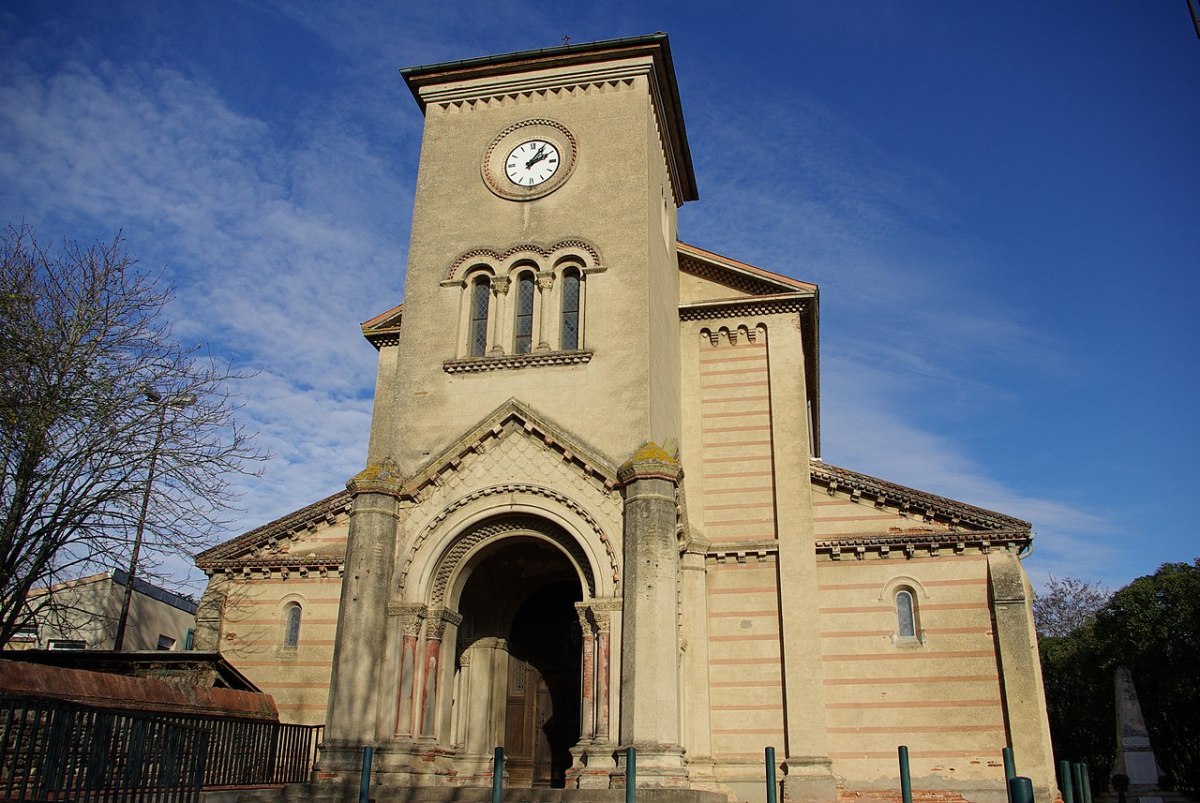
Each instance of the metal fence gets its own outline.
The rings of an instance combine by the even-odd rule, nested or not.
[[[170,715],[163,718],[173,723],[206,731],[209,736],[206,762],[203,771],[203,787],[274,785],[307,781],[316,758],[318,745],[323,734],[323,726],[298,725],[256,720],[188,715]]]
[[[158,801],[188,803],[199,799],[209,735],[204,731],[140,715],[96,709],[53,700],[0,698],[0,793],[6,801]]]
[[[324,727],[186,714],[141,714],[90,707],[57,700],[0,696],[0,799],[7,801],[112,801],[186,803],[198,800],[202,788],[273,785],[306,781],[313,766]]]

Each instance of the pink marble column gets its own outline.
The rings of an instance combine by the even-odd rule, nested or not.
[[[595,738],[596,708],[595,656],[596,642],[591,617],[585,603],[578,603],[576,609],[582,632],[581,681],[581,741],[591,741]]]
[[[610,657],[610,613],[606,611],[593,611],[596,627],[595,678],[597,709],[595,724],[595,741],[604,742],[609,741],[610,723],[610,696],[609,691],[610,679],[609,675]]]
[[[400,625],[403,629],[400,665],[400,680],[398,692],[396,724],[395,731],[397,735],[413,735],[413,711],[416,698],[416,665],[419,633],[425,614],[425,607],[417,605],[401,614]]]
[[[421,737],[431,737],[436,735],[436,728],[439,697],[439,683],[442,640],[447,622],[444,616],[445,611],[434,611],[426,625],[426,635],[421,668],[420,708],[419,733]]]

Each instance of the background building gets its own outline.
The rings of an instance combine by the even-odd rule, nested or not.
[[[128,582],[128,572],[115,570],[32,590],[27,598],[35,623],[18,631],[9,644],[9,649],[94,650],[112,650],[121,608]],[[124,644],[125,650],[176,650],[189,648],[196,609],[195,601],[135,578]]]

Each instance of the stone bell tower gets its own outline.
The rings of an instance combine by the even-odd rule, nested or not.
[[[392,459],[403,474],[420,466],[426,453],[448,441],[510,397],[520,398],[575,432],[588,432],[590,443],[619,464],[645,441],[679,438],[678,272],[676,258],[676,208],[697,195],[666,35],[635,38],[406,69],[402,73],[425,115],[405,293],[403,340],[393,375],[381,379],[369,460]]]

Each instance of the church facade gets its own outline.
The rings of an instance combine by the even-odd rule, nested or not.
[[[820,461],[818,287],[679,242],[675,210],[698,197],[667,38],[660,34],[402,70],[425,119],[404,302],[362,325],[380,357],[367,465],[342,492],[203,553],[196,561],[211,577],[197,617],[197,649],[216,649],[275,698],[285,719],[327,725],[313,795],[331,798],[357,782],[364,746],[373,746],[375,798],[490,787],[494,746],[506,747],[508,786],[607,790],[625,785],[624,747],[636,746],[638,788],[720,793],[734,800],[762,800],[764,747],[774,747],[788,800],[891,799],[898,788],[896,746],[909,746],[915,788],[967,800],[1004,800],[1004,746],[1043,797],[1055,787],[1028,583],[1018,559],[1032,542],[1029,523]]]

